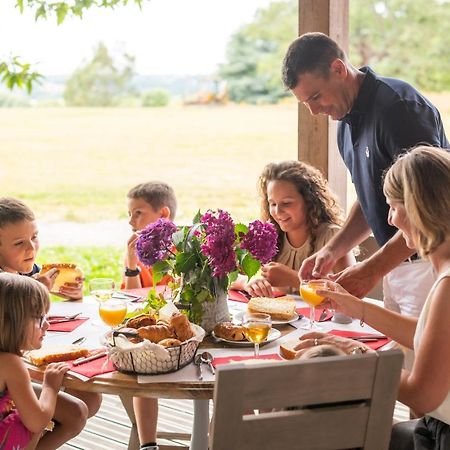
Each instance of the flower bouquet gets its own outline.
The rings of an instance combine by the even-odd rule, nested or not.
[[[221,210],[215,211],[209,210],[203,215],[199,213],[195,216],[192,226],[176,227],[174,223],[166,219],[160,219],[149,225],[141,232],[136,245],[136,251],[139,259],[144,265],[152,267],[154,284],[158,283],[166,273],[174,278],[173,292],[175,301],[189,306],[189,317],[191,321],[202,326],[209,332],[218,321],[230,320],[226,303],[226,295],[229,284],[235,280],[240,272],[250,277],[256,274],[262,264],[269,262],[277,252],[277,233],[274,225],[256,220],[247,225],[234,223],[228,212]],[[222,313],[216,313],[215,308],[220,300],[223,307]],[[150,297],[157,295],[154,290]],[[212,315],[207,312],[212,310]]]

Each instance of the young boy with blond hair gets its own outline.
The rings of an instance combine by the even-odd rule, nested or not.
[[[56,269],[52,269],[43,275],[39,275],[40,268],[35,262],[39,247],[38,230],[33,211],[20,200],[4,196],[0,201],[0,272],[6,272],[31,277],[42,283],[50,290],[58,273]],[[50,448],[57,448],[69,439],[77,435],[82,429],[88,417],[93,416],[98,410],[101,404],[102,398],[100,394],[67,390],[66,393],[59,392],[55,413],[56,428],[47,442],[51,442]],[[59,290],[59,295],[71,299],[82,299],[82,286],[83,280],[79,280],[76,284],[65,285]],[[40,385],[33,384],[35,391],[40,393]]]
[[[150,224],[161,218],[174,220],[176,212],[177,203],[174,191],[167,183],[155,181],[138,184],[127,193],[128,205],[129,223],[132,229],[132,234],[128,240],[125,260],[124,281],[122,285],[127,289],[153,286],[152,269],[141,264],[136,255],[136,244],[140,231]],[[156,440],[158,409],[158,403],[157,399],[134,397],[133,404],[138,432],[142,450],[158,450]],[[172,278],[166,275],[159,284],[166,284]]]

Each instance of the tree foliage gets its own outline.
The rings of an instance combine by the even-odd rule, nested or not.
[[[378,72],[383,75],[404,79],[420,89],[431,91],[450,90],[450,0],[416,0],[412,1],[396,0],[383,1],[377,0],[359,0],[350,3],[350,58],[354,65],[370,65]]]
[[[244,26],[232,36],[227,48],[227,63],[221,66],[219,73],[228,83],[230,99],[238,102],[242,101],[256,103],[265,102],[272,103],[287,95],[281,82],[280,75],[281,60],[288,45],[297,35],[297,0],[272,2],[267,8],[257,10],[254,22]]]
[[[396,0],[355,0],[350,2],[350,60],[355,66],[370,65],[380,74],[404,79],[421,89],[439,91],[450,89],[450,0],[416,0],[412,1]],[[231,100],[242,102],[269,102],[276,101],[284,95],[280,72],[282,60],[289,44],[297,35],[298,0],[283,0],[272,3],[267,7],[258,11],[252,24],[244,26],[232,36],[227,49],[227,62],[221,66],[219,74],[228,81]]]
[[[77,17],[82,18],[85,11],[93,7],[106,8],[113,8],[119,5],[126,5],[133,2],[140,7],[146,0],[73,0],[69,1],[37,0],[16,0],[16,6],[22,14],[26,8],[35,11],[35,20],[42,19],[47,19],[53,16],[55,17],[58,25],[62,24],[67,16]],[[42,77],[40,73],[32,70],[30,64],[25,62],[21,62],[19,57],[15,56],[9,60],[3,59],[0,55],[0,71],[1,83],[5,84],[10,90],[16,87],[20,89],[26,89],[30,94],[34,84],[40,81]]]
[[[113,59],[105,45],[100,42],[95,51],[92,60],[83,65],[76,70],[67,82],[65,87],[64,98],[67,105],[74,106],[114,106],[119,102],[120,98],[130,92],[131,88],[130,85],[134,72],[134,57],[125,53],[121,56],[122,62]]]

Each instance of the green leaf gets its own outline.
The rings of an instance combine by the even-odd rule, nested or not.
[[[162,279],[165,273],[166,274],[170,269],[170,265],[165,261],[158,261],[152,266],[153,278],[153,285],[156,286]]]
[[[21,14],[23,13],[24,9],[23,0],[17,0],[17,5]]]
[[[199,209],[198,211],[194,217],[193,220],[193,224],[195,224],[200,223],[202,215]]]
[[[235,281],[237,280],[239,273],[237,270],[234,271],[228,274],[228,283],[229,285]]]
[[[244,272],[248,277],[249,279],[256,274],[260,267],[260,262],[254,258],[248,253],[247,253],[243,259],[241,265]]]
[[[195,266],[196,261],[195,254],[189,253],[177,253],[176,257],[175,268],[176,272],[179,273],[186,273],[192,270]]]
[[[235,225],[235,234],[237,238],[240,238],[241,233],[246,234],[248,231],[248,226],[244,225],[246,224],[239,223]]]
[[[173,244],[177,247],[184,239],[186,230],[185,229],[184,227],[179,230],[175,232],[172,236],[172,240]]]
[[[66,16],[69,10],[69,6],[68,5],[64,3],[60,3],[56,9],[57,20],[57,24],[59,25],[63,23]]]

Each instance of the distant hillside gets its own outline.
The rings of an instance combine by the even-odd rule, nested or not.
[[[136,92],[141,93],[149,90],[158,88],[166,90],[172,96],[181,97],[194,94],[201,90],[208,89],[212,83],[213,77],[205,75],[182,76],[176,75],[136,75],[133,80],[132,84]],[[40,85],[35,86],[31,95],[31,99],[36,100],[57,100],[63,98],[65,83],[69,76],[50,75],[45,77]],[[14,92],[14,97],[24,97],[29,98],[26,94],[18,92]],[[9,93],[3,85],[0,92]]]

